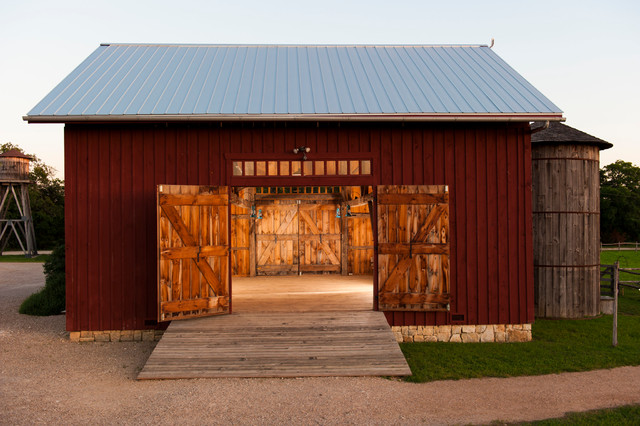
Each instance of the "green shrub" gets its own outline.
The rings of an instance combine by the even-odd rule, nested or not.
[[[65,308],[65,250],[64,245],[60,245],[53,250],[50,257],[44,264],[44,271],[46,279],[44,288],[28,297],[21,305],[18,313],[38,316],[59,315]]]

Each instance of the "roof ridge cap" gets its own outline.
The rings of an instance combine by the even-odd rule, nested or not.
[[[221,43],[217,44],[199,43],[100,43],[101,47],[122,46],[174,47],[295,47],[299,48],[308,47],[316,48],[321,47],[377,47],[381,48],[400,47],[444,48],[490,48],[485,44],[360,44],[356,43],[352,44],[303,44],[253,43],[241,44],[243,43]]]

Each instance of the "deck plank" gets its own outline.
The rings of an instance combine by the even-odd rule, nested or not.
[[[412,374],[382,312],[369,311],[353,312],[263,313],[245,313],[172,322],[140,373],[138,379],[214,378],[219,377],[289,377],[322,376],[403,376]]]

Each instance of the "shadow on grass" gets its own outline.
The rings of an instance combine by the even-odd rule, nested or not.
[[[636,405],[631,405],[614,408],[590,411],[579,413],[570,413],[563,417],[527,423],[516,423],[520,425],[551,426],[558,425],[618,425],[622,426],[629,425],[636,425],[640,424],[640,406]]]
[[[406,343],[400,345],[413,374],[404,380],[411,382],[425,382],[438,380],[486,377],[505,377],[583,371],[633,365],[640,365],[640,316],[619,315],[618,328],[618,347],[612,347],[612,315],[586,320],[537,320],[532,327],[533,341],[524,343]]]

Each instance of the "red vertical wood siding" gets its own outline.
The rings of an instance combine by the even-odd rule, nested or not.
[[[67,278],[67,330],[142,329],[156,327],[156,267],[155,191],[157,184],[228,185],[228,155],[261,154],[290,158],[293,147],[311,146],[310,160],[314,153],[341,157],[360,153],[374,159],[372,184],[449,184],[450,195],[451,265],[451,313],[385,312],[391,325],[435,325],[452,323],[452,314],[465,316],[455,322],[467,324],[533,322],[533,282],[531,220],[531,148],[527,124],[375,124],[329,123],[163,124],[69,124],[65,127]]]

